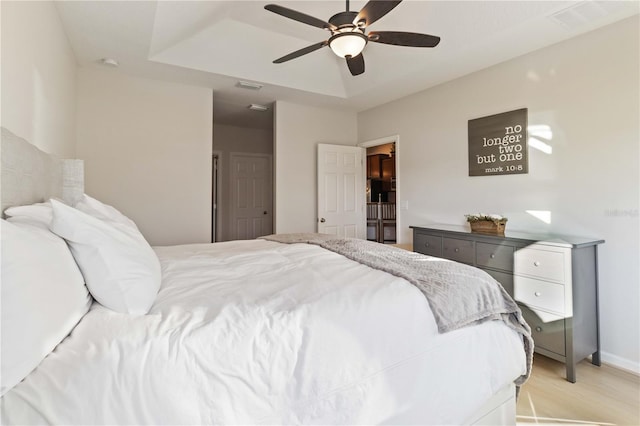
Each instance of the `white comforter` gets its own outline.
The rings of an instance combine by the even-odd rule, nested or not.
[[[336,424],[377,423],[458,424],[467,420],[489,396],[526,372],[522,338],[502,323],[494,321],[439,335],[428,304],[419,290],[402,279],[359,264],[313,245],[300,244],[288,245],[260,240],[155,248],[162,264],[163,282],[157,299],[149,315],[136,317],[115,313],[96,304],[69,336],[26,379],[1,399],[3,423],[110,424],[282,424],[301,423]]]

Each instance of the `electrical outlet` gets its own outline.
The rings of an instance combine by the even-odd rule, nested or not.
[[[409,202],[406,200],[404,200],[400,202],[400,209],[403,210],[408,210],[409,208]]]

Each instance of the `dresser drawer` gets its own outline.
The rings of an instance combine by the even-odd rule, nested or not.
[[[482,267],[486,267],[504,270],[509,272],[513,271],[514,259],[514,247],[511,246],[477,242],[476,245],[476,265]]]
[[[442,238],[442,249],[443,257],[456,261],[469,264],[473,264],[474,257],[474,241],[463,240],[452,238]]]
[[[536,308],[556,313],[560,315],[565,315],[565,301],[564,297],[565,289],[563,285],[532,279],[526,277],[514,276],[514,299],[519,302],[533,308]]]
[[[512,297],[514,296],[513,289],[513,275],[507,273],[491,270],[483,270],[490,275],[497,281],[501,284],[508,294]]]
[[[431,256],[442,257],[442,237],[425,234],[418,233],[414,233],[413,249],[416,252]]]
[[[527,322],[531,326],[536,352],[566,363],[566,380],[576,382],[576,363],[592,355],[592,362],[599,366],[601,349],[599,338],[598,299],[597,295],[598,283],[598,246],[604,242],[598,239],[570,237],[558,235],[541,236],[536,234],[514,233],[498,236],[469,232],[467,227],[448,225],[435,225],[427,227],[412,227],[415,241],[426,242],[425,237],[415,237],[417,233],[441,236],[439,246],[441,257],[476,266],[496,279],[519,305]],[[415,250],[424,252],[425,248]]]
[[[571,260],[564,258],[568,255],[562,250],[555,251],[536,248],[524,248],[516,251],[515,256],[515,274],[524,275],[560,283],[564,283],[568,281],[566,264],[567,266]]]
[[[533,338],[535,343],[535,347],[547,350],[564,356],[566,352],[565,343],[565,321],[563,317],[541,311],[533,310],[521,305],[520,307],[526,322],[528,323],[531,328]]]

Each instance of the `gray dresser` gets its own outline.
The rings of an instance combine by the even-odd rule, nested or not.
[[[553,235],[538,235],[508,231],[502,236],[470,232],[468,227],[449,225],[431,225],[427,226],[413,226],[413,250],[428,255],[454,260],[481,268],[494,277],[519,304],[526,320],[531,327],[536,352],[565,363],[567,381],[576,382],[575,364],[592,354],[592,364],[600,366],[600,351],[598,301],[598,274],[597,247],[604,240]]]

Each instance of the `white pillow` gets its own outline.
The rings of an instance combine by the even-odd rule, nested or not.
[[[50,202],[46,202],[42,203],[38,203],[30,205],[18,206],[8,208],[4,212],[10,221],[17,222],[26,223],[39,226],[44,227],[48,230],[50,224],[52,219],[52,210]]]
[[[75,207],[79,210],[99,219],[122,224],[138,230],[136,224],[130,219],[115,208],[99,201],[84,193],[82,197]],[[15,222],[18,221],[37,225],[44,224],[48,230],[52,217],[52,208],[50,202],[44,202],[30,205],[17,206],[8,208],[4,212],[8,218]]]
[[[1,239],[1,321],[0,340],[1,350],[0,387],[3,395],[31,372],[70,332],[90,307],[91,300],[82,276],[64,240],[45,229],[21,223],[15,224],[2,220]]]
[[[132,228],[137,231],[138,229],[135,223],[130,219],[115,208],[109,205],[103,203],[85,194],[84,194],[80,201],[74,206],[79,210],[84,212],[94,217],[111,222],[119,223]]]
[[[121,223],[107,221],[90,215],[55,200],[51,200],[53,210],[52,231],[67,240],[73,255],[81,270],[88,288],[95,299],[104,306],[117,312],[142,315],[147,313],[155,300],[161,281],[161,271],[159,261],[156,255],[139,231]]]

